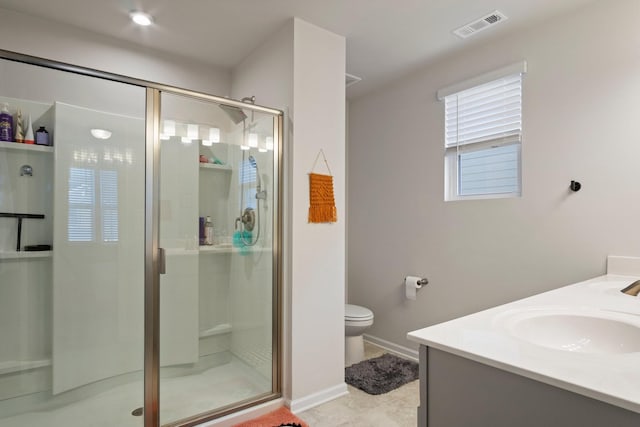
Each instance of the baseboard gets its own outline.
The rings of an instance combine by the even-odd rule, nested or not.
[[[364,334],[363,339],[368,342],[384,349],[390,352],[414,361],[418,362],[419,358],[419,354],[418,350],[414,350],[407,347],[402,346],[380,338],[366,334]]]
[[[256,418],[285,406],[285,399],[279,398],[238,412],[198,425],[198,427],[229,427]]]
[[[306,410],[348,394],[347,386],[345,382],[340,384],[323,390],[299,399],[290,400],[287,404],[292,413],[296,414]]]

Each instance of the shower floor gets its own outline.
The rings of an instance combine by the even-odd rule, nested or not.
[[[259,374],[239,359],[232,357],[229,363],[211,368],[196,374],[166,378],[161,378],[161,423],[167,423],[215,409],[270,392],[271,382]],[[119,385],[97,394],[63,405],[47,403],[31,412],[0,419],[0,427],[19,427],[32,426],[65,427],[77,426],[88,427],[139,427],[143,425],[143,417],[130,415],[132,411],[142,405],[142,381]]]

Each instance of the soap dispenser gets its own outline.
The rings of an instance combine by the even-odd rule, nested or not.
[[[13,141],[13,118],[8,109],[8,104],[4,103],[1,111],[0,112],[0,141]]]

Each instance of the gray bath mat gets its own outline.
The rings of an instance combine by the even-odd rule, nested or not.
[[[349,384],[364,391],[369,394],[375,395],[384,394],[418,378],[418,364],[414,362],[389,354],[385,354],[379,357],[363,361],[346,368],[345,369],[345,381]]]

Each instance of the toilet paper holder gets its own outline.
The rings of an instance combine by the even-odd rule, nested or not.
[[[405,297],[410,300],[416,300],[417,295],[417,291],[421,289],[423,286],[428,284],[428,280],[426,278],[419,276],[406,276],[404,280]]]

